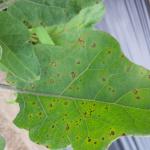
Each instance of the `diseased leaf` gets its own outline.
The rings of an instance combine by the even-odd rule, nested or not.
[[[42,96],[22,95],[24,94],[18,96],[18,100],[17,100],[20,104],[21,111],[15,121],[18,126],[29,130],[30,138],[37,143],[43,144],[50,149],[55,149],[65,147],[71,144],[74,150],[105,150],[110,142],[119,137],[127,134],[132,135],[142,135],[148,135],[150,132],[150,118],[148,117],[150,114],[150,110],[130,107],[126,107],[122,105],[98,101],[89,100],[85,99],[67,98],[60,97],[56,98]]]
[[[67,22],[73,17],[78,14],[81,10],[89,6],[91,7],[93,5],[98,4],[96,5],[101,7],[99,8],[94,7],[98,10],[102,8],[102,6],[101,0],[97,1],[98,0],[43,0],[45,1],[37,0],[17,0],[17,2],[13,6],[9,8],[9,12],[20,20],[24,22],[28,27],[40,25],[44,25],[45,26],[58,24]],[[86,16],[84,12],[83,14]],[[86,11],[88,10],[87,8]],[[101,3],[100,5],[99,4],[100,3]]]
[[[27,82],[32,82],[35,80],[39,79],[40,73],[40,69],[38,63],[37,57],[35,56],[34,51],[32,46],[29,42],[30,38],[31,38],[29,33],[25,26],[20,22],[14,18],[10,15],[4,12],[1,12],[0,15],[0,41],[1,57],[0,62],[3,67],[8,73],[13,75],[14,76],[15,76],[21,80]]]
[[[4,150],[5,146],[5,141],[0,135],[0,150]]]
[[[150,104],[148,100],[150,98],[149,91],[150,93],[149,71],[130,62],[129,62],[121,52],[118,44],[112,37],[105,33],[98,31],[93,31],[89,29],[82,30],[70,31],[57,37],[61,42],[60,46],[38,45],[35,46],[35,51],[40,63],[42,73],[40,80],[28,85],[18,82],[18,88],[22,88],[26,91],[30,91],[28,95],[20,94],[19,95],[17,100],[20,104],[21,111],[15,121],[18,127],[29,129],[31,139],[36,142],[44,145],[51,149],[61,148],[71,144],[74,149],[77,150],[81,149],[94,150],[105,149],[111,141],[120,136],[127,134],[150,134],[150,120],[148,116],[150,112],[149,110]],[[70,39],[68,44],[64,42]],[[69,38],[63,38],[68,35]]]
[[[57,1],[47,0],[43,1],[37,0],[18,0],[8,11],[8,13],[0,13],[0,44],[2,48],[1,68],[5,68],[9,72],[7,80],[13,86],[24,93],[18,95],[17,101],[20,105],[20,112],[15,120],[16,125],[22,128],[28,129],[31,139],[37,143],[42,144],[51,149],[63,148],[71,144],[74,150],[101,150],[105,149],[111,141],[120,136],[127,134],[137,135],[142,134],[146,135],[150,133],[150,120],[148,116],[150,115],[150,104],[149,100],[150,96],[150,71],[147,70],[128,61],[121,52],[120,47],[114,38],[107,34],[97,30],[90,28],[103,13],[103,8],[102,4],[95,4],[96,1],[83,0],[83,1],[72,0],[64,1],[63,0]],[[26,28],[21,21],[29,28]],[[66,17],[64,14],[65,9]]]

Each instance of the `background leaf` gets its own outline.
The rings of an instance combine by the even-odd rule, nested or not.
[[[31,82],[35,80],[39,79],[40,73],[40,71],[37,58],[34,53],[34,50],[32,46],[29,42],[31,37],[27,29],[23,24],[7,13],[5,12],[1,12],[0,15],[0,44],[2,52],[1,56],[1,60],[0,62],[3,69],[14,76],[15,76],[21,80],[27,82]]]
[[[5,141],[0,135],[0,150],[4,150],[5,146]]]
[[[73,17],[78,14],[81,10],[89,6],[91,6],[100,3],[101,3],[102,6],[101,0],[100,1],[94,0],[51,0],[47,0],[43,1],[39,0],[17,0],[17,1],[13,6],[9,8],[9,12],[20,20],[26,23],[29,27],[32,26],[44,25],[45,26],[58,24],[67,22]]]

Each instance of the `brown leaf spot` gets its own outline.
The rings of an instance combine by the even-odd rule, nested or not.
[[[116,132],[112,131],[111,130],[110,135],[114,136],[116,134],[114,133]]]
[[[68,104],[67,100],[65,103],[64,101],[64,105],[68,105]]]
[[[138,96],[135,98],[139,100],[140,98],[140,96]]]
[[[91,138],[89,136],[88,138],[88,142],[91,142]]]
[[[76,73],[75,72],[71,72],[71,75],[73,79],[76,77]]]
[[[124,133],[122,133],[122,136],[126,136],[126,134]]]
[[[96,140],[94,143],[95,144],[97,144]]]
[[[51,105],[50,103],[49,107],[53,107],[52,103]]]
[[[68,131],[70,128],[68,124],[66,124],[66,130]]]
[[[51,78],[48,82],[48,83],[53,84],[56,82],[52,79]]]
[[[38,115],[41,116],[42,114],[42,112],[39,112]]]
[[[81,38],[79,38],[78,41],[80,44],[84,44],[86,42]]]
[[[124,54],[121,54],[121,58],[125,58]]]
[[[105,82],[107,80],[104,78],[102,78],[102,81]]]
[[[80,64],[80,61],[77,61],[76,64]]]
[[[138,90],[136,89],[134,89],[133,92],[135,95],[138,94]]]
[[[58,72],[57,77],[60,77],[60,74]]]
[[[94,48],[96,47],[96,43],[94,42],[91,47]]]
[[[111,50],[110,51],[109,49],[108,54],[111,54]]]
[[[52,62],[50,62],[49,65],[53,67],[56,67],[57,65],[58,64],[54,61]]]
[[[32,101],[32,105],[35,105],[37,103],[33,102]]]

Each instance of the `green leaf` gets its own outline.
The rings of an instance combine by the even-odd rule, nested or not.
[[[0,135],[0,150],[4,150],[5,146],[5,142],[4,137],[3,139]]]
[[[8,73],[14,76],[15,76],[21,80],[27,82],[33,82],[34,80],[38,80],[40,75],[40,69],[38,64],[39,64],[36,56],[34,52],[34,50],[32,46],[29,42],[31,37],[27,29],[24,25],[7,13],[3,12],[1,12],[0,15],[0,48],[1,58],[0,62],[3,67]]]
[[[102,9],[102,5],[101,0],[97,1],[98,0],[43,0],[45,1],[37,0],[17,0],[17,2],[9,8],[9,12],[20,20],[24,22],[28,27],[42,25],[46,26],[49,25],[54,25],[68,22],[71,18],[78,14],[81,10],[89,6],[90,6],[89,11],[91,7],[91,6],[96,4],[98,5],[94,8],[98,10]],[[86,16],[83,10],[82,14]],[[95,9],[95,13],[92,14],[97,14],[96,10]],[[87,12],[88,9],[84,10]],[[101,16],[100,13],[99,16]]]
[[[14,121],[16,125],[22,128],[28,129],[31,139],[37,143],[42,144],[51,149],[63,148],[70,144],[76,150],[101,150],[105,149],[111,141],[125,134],[136,135],[146,135],[150,133],[150,121],[149,117],[150,113],[150,93],[150,71],[138,66],[127,60],[121,52],[119,45],[113,37],[101,31],[93,30],[91,27],[103,13],[103,8],[102,3],[95,4],[96,0],[92,1],[86,0],[71,0],[65,1],[47,0],[43,1],[39,0],[17,0],[17,2],[5,12],[0,12],[0,45],[2,48],[1,54],[0,67],[8,72],[8,80],[10,84],[23,93],[18,94],[17,102],[20,104],[20,112]]]
[[[32,84],[25,84],[21,82],[16,83],[18,88],[25,90],[26,94],[19,94],[17,100],[20,105],[20,112],[15,121],[15,122],[19,127],[28,129],[32,140],[53,149],[61,148],[71,144],[75,150],[83,149],[92,150],[101,150],[106,148],[111,141],[124,134],[141,135],[150,133],[150,121],[149,117],[150,113],[149,109],[150,105],[149,101],[150,95],[150,80],[149,78],[150,72],[128,61],[121,52],[120,47],[114,38],[107,34],[99,31],[94,31],[91,29],[81,29],[83,30],[70,31],[57,37],[57,40],[60,40],[60,46],[52,46],[39,44],[35,46],[35,51],[40,63],[41,69],[41,76],[40,80],[36,81]]]

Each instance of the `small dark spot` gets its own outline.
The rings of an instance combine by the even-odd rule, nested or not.
[[[94,48],[96,47],[96,43],[94,42],[91,47]]]
[[[48,82],[48,83],[53,84],[56,82],[52,79],[51,78]]]
[[[84,105],[84,102],[80,103],[83,105]]]
[[[124,133],[122,133],[122,136],[126,136],[126,134]]]
[[[70,85],[69,89],[72,90],[72,87]]]
[[[66,126],[66,130],[69,130],[70,128],[68,124]]]
[[[94,143],[95,144],[97,144],[96,140]]]
[[[52,62],[50,62],[49,65],[53,67],[56,67],[57,65],[58,64],[54,61]]]
[[[150,75],[148,75],[149,80],[150,79]]]
[[[93,105],[94,106],[96,106],[95,102]]]
[[[7,8],[5,8],[1,11],[7,11]]]
[[[42,112],[37,113],[39,114],[40,117],[42,114]]]
[[[99,4],[99,1],[96,1],[96,4]]]
[[[111,130],[110,135],[114,136],[116,134],[114,133],[116,132],[112,131]]]
[[[110,86],[108,89],[109,90],[111,90]]]
[[[68,116],[69,115],[65,113],[64,116]]]
[[[49,148],[48,144],[47,146],[46,144],[46,148]]]
[[[77,141],[79,138],[77,135],[76,137]]]
[[[32,101],[32,105],[35,105],[37,103],[33,102]]]
[[[80,61],[77,61],[76,64],[80,64]]]
[[[86,42],[81,38],[79,38],[78,41],[80,44],[84,44]]]
[[[105,140],[104,136],[103,138],[102,136],[102,140]]]
[[[134,89],[133,92],[135,95],[138,94],[138,90],[136,89]]]
[[[113,88],[112,93],[115,93],[115,90]]]
[[[60,74],[57,74],[57,77],[60,77]]]
[[[102,78],[102,81],[105,82],[107,80],[104,78]]]
[[[52,129],[53,128],[56,126],[52,125]]]
[[[24,20],[23,22],[29,29],[33,27],[32,26],[28,21]]]
[[[32,115],[30,113],[29,118],[32,118]]]
[[[53,105],[51,104],[49,104],[49,107],[53,107]]]
[[[110,51],[109,49],[108,54],[111,54],[111,50]]]
[[[91,142],[91,138],[89,136],[88,138],[88,142]]]
[[[121,58],[125,58],[126,57],[122,54],[121,53]]]
[[[76,73],[75,72],[71,72],[71,75],[73,79],[76,77]]]
[[[84,112],[85,117],[87,114],[87,112]]]
[[[138,97],[137,95],[136,99],[140,99],[139,95]]]
[[[109,107],[105,106],[105,110],[108,110],[108,108]]]
[[[68,104],[67,100],[65,103],[64,101],[64,105],[68,105]]]

